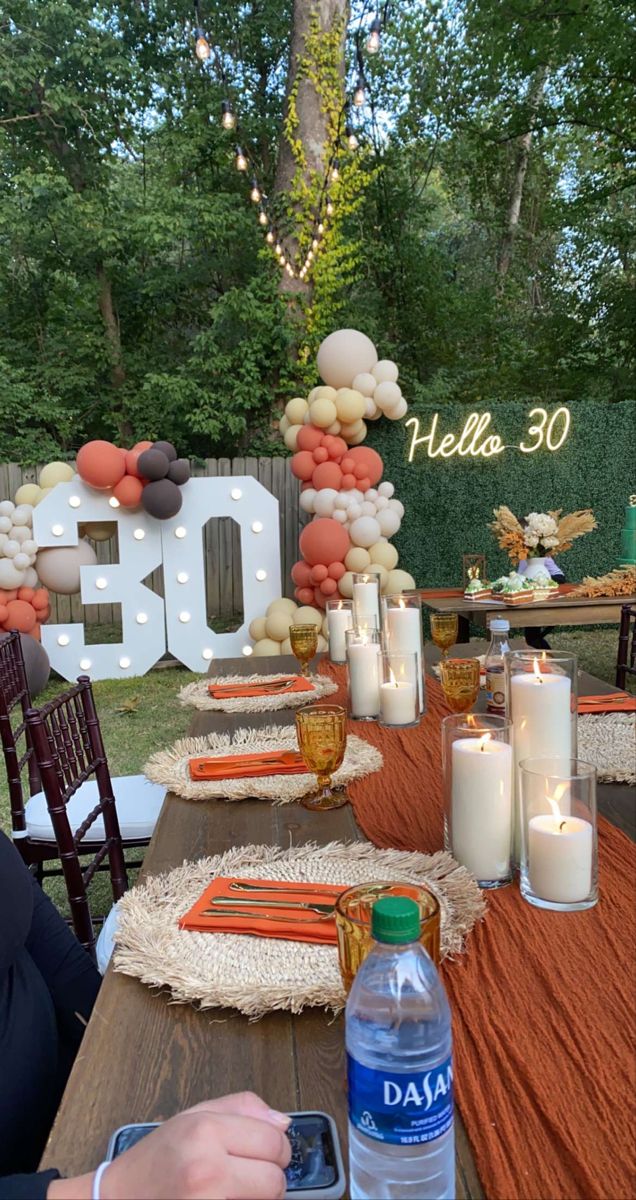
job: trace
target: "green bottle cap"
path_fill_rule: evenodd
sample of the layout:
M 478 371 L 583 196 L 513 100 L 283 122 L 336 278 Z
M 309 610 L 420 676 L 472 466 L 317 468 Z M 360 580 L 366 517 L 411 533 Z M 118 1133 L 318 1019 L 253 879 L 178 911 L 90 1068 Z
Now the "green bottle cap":
M 375 902 L 372 909 L 372 937 L 379 942 L 394 944 L 408 943 L 418 940 L 420 935 L 420 914 L 418 906 L 415 901 L 407 897 L 392 896 L 382 898 Z

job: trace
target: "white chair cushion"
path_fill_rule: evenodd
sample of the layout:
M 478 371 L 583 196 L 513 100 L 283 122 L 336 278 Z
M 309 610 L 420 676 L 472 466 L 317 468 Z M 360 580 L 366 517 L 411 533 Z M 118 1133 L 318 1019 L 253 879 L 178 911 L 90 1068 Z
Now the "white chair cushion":
M 96 943 L 96 959 L 99 972 L 104 976 L 114 949 L 115 935 L 117 931 L 119 919 L 119 900 L 111 909 L 104 921 Z
M 120 828 L 123 841 L 151 838 L 163 801 L 166 789 L 149 781 L 142 775 L 114 777 L 112 782 Z M 26 802 L 25 811 L 28 837 L 36 840 L 55 841 L 53 829 L 43 792 L 38 792 Z M 71 830 L 75 832 L 98 802 L 99 796 L 96 780 L 92 779 L 84 783 L 68 802 L 67 809 Z M 83 842 L 103 842 L 105 838 L 104 822 L 101 814 L 89 828 Z

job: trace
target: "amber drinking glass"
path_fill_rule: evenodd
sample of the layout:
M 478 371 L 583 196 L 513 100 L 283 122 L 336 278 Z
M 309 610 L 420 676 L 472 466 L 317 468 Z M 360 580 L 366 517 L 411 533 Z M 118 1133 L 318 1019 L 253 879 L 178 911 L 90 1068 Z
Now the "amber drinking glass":
M 342 765 L 346 747 L 346 710 L 340 706 L 327 704 L 311 704 L 299 709 L 296 714 L 296 726 L 299 748 L 310 771 L 316 774 L 318 785 L 317 790 L 301 799 L 302 806 L 315 810 L 325 810 L 341 807 L 349 801 L 345 787 L 332 787 L 332 774 Z
M 434 643 L 442 652 L 442 659 L 447 656 L 449 648 L 456 643 L 458 635 L 458 614 L 433 613 L 430 617 L 431 636 Z
M 318 634 L 316 626 L 311 624 L 300 624 L 290 626 L 289 634 L 292 650 L 299 662 L 302 676 L 309 676 L 308 664 L 317 652 Z
M 480 663 L 478 658 L 448 658 L 441 661 L 440 666 L 442 687 L 446 701 L 452 712 L 460 713 L 468 711 L 475 703 L 479 694 L 480 684 Z
M 440 907 L 436 896 L 425 887 L 403 883 L 369 883 L 355 886 L 342 893 L 336 902 L 336 920 L 340 969 L 345 989 L 348 994 L 356 973 L 373 945 L 371 933 L 371 912 L 373 904 L 383 896 L 399 896 L 411 898 L 417 903 L 420 910 L 420 942 L 437 967 L 440 961 Z

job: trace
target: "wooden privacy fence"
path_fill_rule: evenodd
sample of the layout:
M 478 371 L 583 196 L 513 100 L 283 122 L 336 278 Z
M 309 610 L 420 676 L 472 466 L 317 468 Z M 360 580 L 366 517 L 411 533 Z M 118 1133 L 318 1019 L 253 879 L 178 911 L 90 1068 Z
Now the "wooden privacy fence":
M 300 531 L 308 519 L 299 506 L 300 485 L 289 470 L 289 458 L 243 458 L 206 460 L 204 464 L 192 465 L 192 476 L 221 477 L 248 475 L 254 477 L 279 500 L 281 561 L 281 594 L 294 594 L 290 571 L 299 556 L 298 543 Z M 210 520 L 203 533 L 205 553 L 208 620 L 240 624 L 243 608 L 240 539 L 238 526 L 229 517 Z M 64 596 L 52 594 L 51 623 L 74 621 L 83 621 L 88 625 L 118 624 L 120 620 L 119 604 L 82 605 L 80 595 Z M 2 464 L 0 468 L 0 500 L 13 499 L 20 484 L 37 482 L 41 467 L 23 468 L 16 464 Z M 115 535 L 111 540 L 93 543 L 99 563 L 118 562 L 117 539 Z M 154 592 L 163 595 L 162 569 L 157 569 L 145 581 Z

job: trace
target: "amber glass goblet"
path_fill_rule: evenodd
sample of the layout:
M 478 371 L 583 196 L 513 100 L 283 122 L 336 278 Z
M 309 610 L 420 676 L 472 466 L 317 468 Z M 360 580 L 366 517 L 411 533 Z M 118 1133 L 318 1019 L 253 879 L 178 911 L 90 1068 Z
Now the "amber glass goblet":
M 300 799 L 304 807 L 315 810 L 326 810 L 340 807 L 347 803 L 349 798 L 344 787 L 332 787 L 332 775 L 342 764 L 346 747 L 346 711 L 342 706 L 327 704 L 312 704 L 301 707 L 296 714 L 296 726 L 299 748 L 309 770 L 317 775 L 317 790 Z
M 480 663 L 478 658 L 448 658 L 441 661 L 440 666 L 442 687 L 446 701 L 452 712 L 458 713 L 468 711 L 474 704 L 479 694 L 480 682 Z
M 431 636 L 434 643 L 442 652 L 442 659 L 446 658 L 449 648 L 456 643 L 458 635 L 458 614 L 434 613 L 430 617 Z
M 379 899 L 386 896 L 408 897 L 417 903 L 420 911 L 420 942 L 437 967 L 440 962 L 440 907 L 436 896 L 425 887 L 406 883 L 367 883 L 354 886 L 341 894 L 336 903 L 336 921 L 340 968 L 345 990 L 348 994 L 357 971 L 374 944 L 371 932 L 371 915 L 373 904 Z
M 305 677 L 309 675 L 308 664 L 317 652 L 318 634 L 316 626 L 312 624 L 299 624 L 290 626 L 289 634 L 292 650 L 300 665 L 301 673 Z

